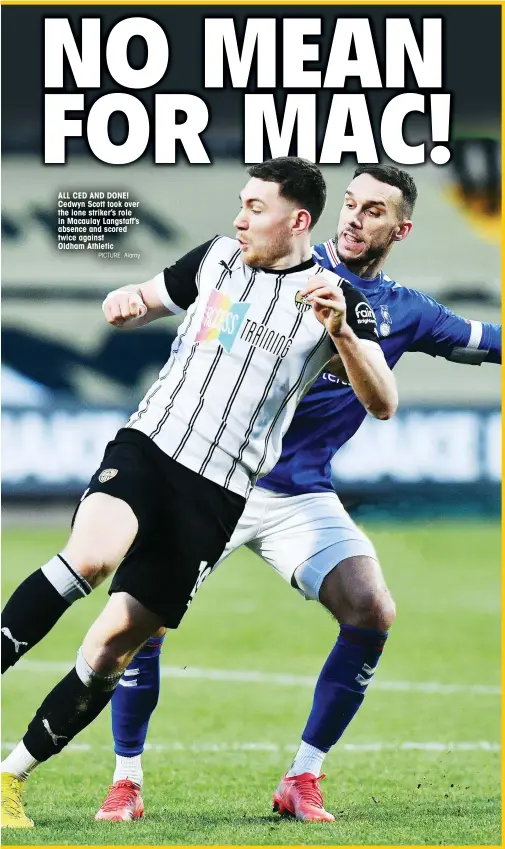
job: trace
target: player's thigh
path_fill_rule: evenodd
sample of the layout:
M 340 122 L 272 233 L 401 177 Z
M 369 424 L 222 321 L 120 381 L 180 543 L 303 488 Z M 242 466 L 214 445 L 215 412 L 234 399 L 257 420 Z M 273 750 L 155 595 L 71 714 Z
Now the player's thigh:
M 82 648 L 84 659 L 95 671 L 105 675 L 124 669 L 147 639 L 160 628 L 160 618 L 136 599 L 126 593 L 115 593 L 109 600 L 102 612 L 90 628 L 84 640 Z
M 372 543 L 350 517 L 335 493 L 328 492 L 289 496 L 265 496 L 269 501 L 268 518 L 255 545 L 256 552 L 307 599 L 319 599 L 319 592 L 324 579 L 334 567 L 349 557 L 364 556 L 377 559 Z
M 62 554 L 74 568 L 86 577 L 86 571 L 102 571 L 107 573 L 116 567 L 123 558 L 135 539 L 138 529 L 138 521 L 132 509 L 126 501 L 101 492 L 95 492 L 87 496 L 77 511 L 70 538 Z
M 160 522 L 147 537 L 139 532 L 132 548 L 119 567 L 111 584 L 110 593 L 125 592 L 131 595 L 161 618 L 161 624 L 173 630 L 178 627 L 197 591 L 216 565 L 230 539 L 244 509 L 244 498 L 228 491 L 167 457 L 163 470 L 164 479 Z
M 92 477 L 89 485 L 73 517 L 71 536 L 62 554 L 70 564 L 94 586 L 114 570 L 132 546 L 142 526 L 145 535 L 154 524 L 158 513 L 159 472 L 144 448 L 145 436 L 120 432 L 115 440 L 108 444 L 101 465 Z

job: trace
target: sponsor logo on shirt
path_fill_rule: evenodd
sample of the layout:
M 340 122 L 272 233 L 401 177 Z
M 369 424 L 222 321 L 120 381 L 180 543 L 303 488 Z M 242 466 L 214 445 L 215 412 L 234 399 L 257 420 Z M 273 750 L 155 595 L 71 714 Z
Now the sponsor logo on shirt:
M 283 359 L 287 354 L 292 344 L 294 337 L 288 336 L 269 326 L 247 319 L 241 334 L 240 338 L 253 347 L 259 348 L 279 358 Z
M 355 312 L 358 324 L 362 324 L 375 323 L 375 316 L 373 310 L 367 302 L 359 302 L 355 308 Z
M 228 353 L 230 352 L 250 306 L 248 303 L 234 302 L 225 294 L 217 290 L 213 290 L 206 305 L 201 325 L 196 338 L 196 342 L 206 342 L 217 340 Z
M 350 384 L 349 382 L 332 374 L 328 372 L 323 372 L 322 379 L 327 381 L 333 384 L 335 384 L 341 387 L 349 388 Z
M 261 324 L 245 317 L 250 305 L 250 303 L 234 302 L 225 294 L 217 290 L 213 290 L 206 305 L 202 322 L 195 341 L 200 342 L 218 341 L 229 354 L 238 337 L 249 345 L 263 350 L 279 358 L 283 359 L 287 354 L 293 342 L 293 338 L 268 325 Z M 306 306 L 311 309 L 310 305 Z

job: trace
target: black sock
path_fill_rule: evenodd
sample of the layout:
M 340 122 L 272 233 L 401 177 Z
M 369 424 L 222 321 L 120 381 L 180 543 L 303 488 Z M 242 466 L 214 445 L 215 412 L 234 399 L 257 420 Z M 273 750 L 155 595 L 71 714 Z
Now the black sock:
M 13 665 L 27 652 L 49 633 L 61 616 L 76 598 L 83 597 L 91 591 L 89 584 L 80 576 L 76 574 L 59 554 L 45 566 L 30 575 L 15 591 L 7 603 L 2 613 L 1 632 L 1 670 L 2 674 Z M 68 580 L 49 579 L 44 572 L 49 567 L 53 568 L 47 572 L 51 575 L 61 569 L 64 579 L 68 573 Z
M 75 667 L 55 687 L 44 700 L 29 725 L 23 741 L 29 753 L 37 760 L 42 762 L 61 751 L 77 734 L 91 723 L 108 704 L 122 673 L 106 677 L 96 676 L 84 684 Z

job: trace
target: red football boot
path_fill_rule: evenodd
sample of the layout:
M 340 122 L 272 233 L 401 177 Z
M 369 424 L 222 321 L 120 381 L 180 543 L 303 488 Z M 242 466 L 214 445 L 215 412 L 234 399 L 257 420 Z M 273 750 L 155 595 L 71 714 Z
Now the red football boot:
M 273 811 L 293 816 L 300 820 L 316 822 L 324 821 L 329 822 L 334 821 L 335 817 L 324 809 L 324 804 L 319 782 L 327 776 L 323 774 L 318 777 L 311 773 L 303 773 L 303 774 L 291 777 L 285 776 L 279 785 L 273 796 Z
M 108 794 L 101 807 L 95 816 L 95 820 L 124 821 L 140 818 L 144 815 L 144 805 L 141 794 L 141 787 L 128 779 L 116 781 L 111 787 L 110 785 Z

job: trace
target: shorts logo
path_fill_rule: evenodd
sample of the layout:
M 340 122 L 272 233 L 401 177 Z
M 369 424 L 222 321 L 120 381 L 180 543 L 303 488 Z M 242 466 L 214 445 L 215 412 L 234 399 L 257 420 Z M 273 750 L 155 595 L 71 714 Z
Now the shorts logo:
M 213 290 L 205 308 L 203 319 L 195 341 L 200 342 L 212 341 L 217 339 L 224 349 L 229 353 L 234 343 L 245 316 L 250 306 L 248 303 L 232 302 L 228 296 L 217 290 Z
M 375 323 L 375 316 L 373 311 L 369 304 L 365 302 L 359 302 L 355 308 L 355 312 L 357 319 L 358 324 Z
M 295 296 L 295 303 L 296 307 L 299 312 L 303 313 L 311 309 L 311 304 L 307 301 L 307 297 L 302 295 L 300 289 Z
M 208 561 L 201 561 L 199 566 L 197 579 L 195 584 L 191 592 L 187 603 L 187 607 L 189 607 L 197 591 L 201 585 L 212 571 L 213 567 L 210 565 L 208 565 Z
M 115 477 L 118 473 L 118 469 L 109 468 L 111 469 L 107 469 L 100 473 L 98 479 L 100 483 L 105 483 Z

